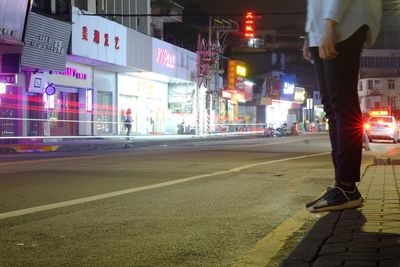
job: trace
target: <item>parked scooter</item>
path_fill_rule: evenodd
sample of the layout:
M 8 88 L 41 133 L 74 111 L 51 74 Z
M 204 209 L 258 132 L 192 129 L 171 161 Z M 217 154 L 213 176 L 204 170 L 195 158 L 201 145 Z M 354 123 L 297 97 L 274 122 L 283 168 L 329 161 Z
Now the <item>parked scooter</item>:
M 185 125 L 185 123 L 183 122 L 177 125 L 178 129 L 177 133 L 179 134 L 183 134 L 194 135 L 196 134 L 195 128 L 189 125 Z
M 288 135 L 288 131 L 287 124 L 285 123 L 283 124 L 279 127 L 274 130 L 275 135 L 278 137 L 286 136 Z

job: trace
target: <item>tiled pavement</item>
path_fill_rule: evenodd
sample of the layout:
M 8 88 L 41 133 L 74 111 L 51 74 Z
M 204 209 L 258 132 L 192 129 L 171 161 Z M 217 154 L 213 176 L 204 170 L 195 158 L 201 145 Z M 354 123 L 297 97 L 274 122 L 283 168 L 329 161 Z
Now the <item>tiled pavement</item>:
M 400 165 L 384 165 L 382 166 L 372 166 L 368 167 L 358 187 L 363 196 L 365 201 L 363 206 L 359 208 L 337 212 L 326 213 L 318 220 L 303 239 L 283 262 L 281 267 L 300 267 L 307 266 L 320 267 L 343 266 L 367 266 L 400 267 Z

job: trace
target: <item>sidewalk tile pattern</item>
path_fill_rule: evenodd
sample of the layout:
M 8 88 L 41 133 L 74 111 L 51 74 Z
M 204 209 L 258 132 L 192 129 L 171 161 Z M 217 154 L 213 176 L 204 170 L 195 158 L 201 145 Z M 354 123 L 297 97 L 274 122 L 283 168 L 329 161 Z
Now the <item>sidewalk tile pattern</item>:
M 382 166 L 369 166 L 358 187 L 364 198 L 364 205 L 357 209 L 352 209 L 324 214 L 315 224 L 305 237 L 282 263 L 281 267 L 311 266 L 315 267 L 346 266 L 365 266 L 400 267 L 400 166 L 394 165 L 386 165 Z

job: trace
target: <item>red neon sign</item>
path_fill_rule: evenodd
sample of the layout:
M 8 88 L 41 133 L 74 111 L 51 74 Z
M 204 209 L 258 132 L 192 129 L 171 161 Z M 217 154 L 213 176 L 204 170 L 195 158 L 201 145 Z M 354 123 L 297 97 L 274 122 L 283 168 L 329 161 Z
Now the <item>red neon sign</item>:
M 78 72 L 79 71 L 75 68 L 73 68 L 67 67 L 64 72 L 52 72 L 52 74 L 62 75 L 64 76 L 73 77 L 80 80 L 86 80 L 87 78 L 87 74 Z
M 244 30 L 244 34 L 246 38 L 254 38 L 254 30 L 255 32 L 254 23 L 254 17 L 253 12 L 246 12 L 245 17 Z
M 157 48 L 156 52 L 155 53 L 155 61 L 161 65 L 174 69 L 176 66 L 176 56 L 170 52 L 166 49 L 161 48 Z

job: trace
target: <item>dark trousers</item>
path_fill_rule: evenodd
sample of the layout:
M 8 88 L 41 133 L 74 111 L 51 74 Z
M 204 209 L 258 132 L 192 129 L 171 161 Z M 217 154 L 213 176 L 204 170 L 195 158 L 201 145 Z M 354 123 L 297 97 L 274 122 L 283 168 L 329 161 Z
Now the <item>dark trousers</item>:
M 324 60 L 319 57 L 318 52 L 318 47 L 310 47 L 317 75 L 321 98 L 329 125 L 329 133 L 332 150 L 332 159 L 335 170 L 335 177 L 336 181 L 349 182 L 356 182 L 360 181 L 360 169 L 362 153 L 363 127 L 362 117 L 357 90 L 359 71 L 359 64 L 362 47 L 366 39 L 366 35 L 368 30 L 368 26 L 363 26 L 347 39 L 336 44 L 336 49 L 338 53 L 337 58 L 330 60 Z
M 130 135 L 131 130 L 131 126 L 129 125 L 130 126 L 126 126 L 126 131 L 127 129 L 126 133 L 126 136 L 129 137 Z

